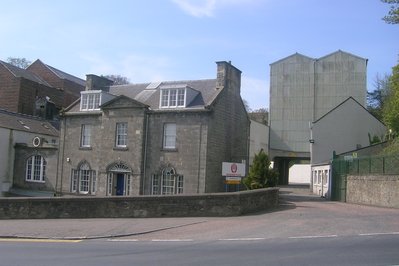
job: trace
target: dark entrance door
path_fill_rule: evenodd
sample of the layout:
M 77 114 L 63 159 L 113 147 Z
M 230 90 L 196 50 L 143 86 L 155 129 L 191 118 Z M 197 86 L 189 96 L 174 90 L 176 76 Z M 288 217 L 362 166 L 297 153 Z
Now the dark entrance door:
M 117 175 L 116 190 L 116 194 L 117 196 L 124 195 L 124 174 L 118 173 Z

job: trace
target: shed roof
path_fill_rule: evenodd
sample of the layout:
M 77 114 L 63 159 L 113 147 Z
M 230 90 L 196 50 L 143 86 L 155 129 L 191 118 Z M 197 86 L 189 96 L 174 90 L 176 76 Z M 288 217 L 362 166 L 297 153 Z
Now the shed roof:
M 0 127 L 15 130 L 52 136 L 59 136 L 59 131 L 48 121 L 40 118 L 22 114 L 7 111 L 3 109 L 0 109 Z

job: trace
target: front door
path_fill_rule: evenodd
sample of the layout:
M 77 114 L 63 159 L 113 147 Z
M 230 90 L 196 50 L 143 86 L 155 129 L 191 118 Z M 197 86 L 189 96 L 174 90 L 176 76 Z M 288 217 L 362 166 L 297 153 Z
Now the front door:
M 117 196 L 124 195 L 124 186 L 125 182 L 124 178 L 124 174 L 118 173 L 117 175 L 116 190 L 116 194 Z

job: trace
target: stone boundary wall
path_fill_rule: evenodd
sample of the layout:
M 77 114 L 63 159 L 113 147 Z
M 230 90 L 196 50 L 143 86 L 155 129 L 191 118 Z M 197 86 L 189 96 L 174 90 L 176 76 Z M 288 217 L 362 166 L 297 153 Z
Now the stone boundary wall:
M 194 195 L 152 196 L 122 197 L 70 197 L 48 198 L 0 198 L 0 219 L 40 219 L 63 218 L 136 218 L 159 217 L 190 217 L 235 216 L 272 209 L 278 205 L 279 188 L 267 188 L 267 189 L 227 193 L 217 193 Z
M 348 203 L 352 203 L 370 205 L 384 207 L 399 208 L 399 175 L 377 175 L 373 176 L 347 176 L 347 183 L 346 200 Z

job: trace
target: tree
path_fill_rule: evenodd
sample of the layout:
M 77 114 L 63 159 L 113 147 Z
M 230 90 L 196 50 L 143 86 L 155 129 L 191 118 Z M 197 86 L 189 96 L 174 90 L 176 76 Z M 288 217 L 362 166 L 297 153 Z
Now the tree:
M 267 114 L 268 113 L 268 109 L 266 108 L 258 108 L 260 109 L 256 109 L 251 112 L 256 113 L 260 113 Z
M 391 24 L 399 24 L 399 0 L 380 0 L 384 3 L 390 4 L 391 6 L 391 8 L 388 14 L 389 15 L 384 16 L 383 19 L 386 23 Z
M 15 66 L 20 68 L 25 69 L 31 64 L 31 61 L 27 60 L 26 58 L 22 58 L 8 57 L 7 60 L 8 63 Z
M 389 97 L 386 102 L 383 109 L 383 119 L 385 123 L 388 127 L 394 134 L 399 134 L 399 64 L 392 68 L 392 74 L 389 80 L 389 84 L 391 92 Z
M 253 163 L 250 167 L 250 169 L 247 177 L 244 178 L 242 182 L 249 190 L 256 189 L 276 186 L 278 181 L 278 173 L 274 170 L 270 168 L 270 160 L 262 148 L 259 153 L 255 155 Z
M 382 112 L 386 99 L 389 98 L 390 93 L 389 82 L 390 76 L 386 74 L 382 79 L 377 73 L 374 86 L 375 87 L 374 91 L 370 92 L 367 92 L 367 108 L 369 111 L 371 113 L 376 117 L 381 120 L 382 120 Z
M 254 120 L 260 123 L 267 125 L 268 121 L 268 114 L 269 116 L 268 109 L 266 108 L 260 108 L 255 110 L 254 110 L 248 113 L 249 116 L 251 120 Z
M 115 83 L 112 85 L 123 85 L 130 84 L 129 79 L 126 77 L 119 75 L 104 75 L 103 77 L 107 78 L 108 79 L 113 81 Z
M 249 113 L 251 112 L 251 107 L 250 109 L 249 104 L 247 100 L 243 99 L 242 99 L 244 106 L 248 114 Z

